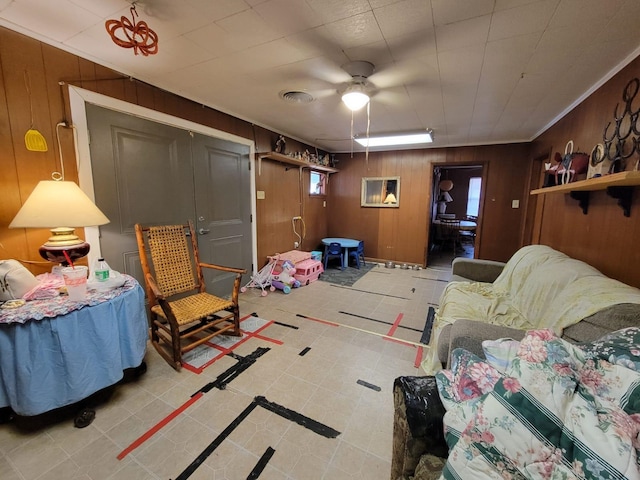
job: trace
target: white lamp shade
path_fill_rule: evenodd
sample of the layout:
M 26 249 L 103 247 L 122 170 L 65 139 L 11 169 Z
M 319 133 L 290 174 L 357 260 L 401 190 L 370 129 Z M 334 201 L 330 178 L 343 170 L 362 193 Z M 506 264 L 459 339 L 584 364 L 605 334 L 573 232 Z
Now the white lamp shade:
M 388 204 L 397 203 L 397 199 L 393 193 L 389 193 L 386 197 L 383 203 L 386 204 Z
M 370 99 L 369 95 L 367 94 L 363 85 L 359 84 L 353 84 L 348 87 L 345 91 L 342 96 L 342 100 L 349 109 L 353 111 L 356 111 L 367 105 Z
M 78 227 L 95 226 L 107 224 L 109 220 L 83 191 L 79 187 L 76 183 L 69 181 L 40 181 L 10 224 L 8 228 L 36 228 L 67 227 Z

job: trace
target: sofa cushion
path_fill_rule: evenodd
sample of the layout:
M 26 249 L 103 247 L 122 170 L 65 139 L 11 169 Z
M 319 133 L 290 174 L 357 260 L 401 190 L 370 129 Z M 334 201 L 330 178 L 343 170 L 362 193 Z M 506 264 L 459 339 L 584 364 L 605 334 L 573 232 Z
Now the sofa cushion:
M 452 447 L 444 473 L 445 478 L 583 478 L 640 479 L 636 455 L 636 441 L 640 426 L 637 416 L 640 406 L 640 373 L 625 366 L 625 361 L 614 365 L 556 337 L 548 330 L 530 331 L 520 345 L 517 356 L 507 371 L 508 376 L 501 376 L 489 390 L 482 388 L 487 378 L 485 368 L 476 359 L 470 358 L 466 365 L 456 365 L 456 375 L 438 374 L 437 378 L 443 398 L 453 398 L 445 418 L 448 441 Z M 460 391 L 460 385 L 451 384 L 451 378 L 456 382 L 463 380 L 465 385 L 476 385 L 476 390 L 466 387 L 464 391 L 472 393 L 457 403 L 450 393 Z M 640 330 L 627 334 L 626 345 L 634 347 L 640 339 Z M 623 346 L 624 340 L 609 343 L 617 348 Z

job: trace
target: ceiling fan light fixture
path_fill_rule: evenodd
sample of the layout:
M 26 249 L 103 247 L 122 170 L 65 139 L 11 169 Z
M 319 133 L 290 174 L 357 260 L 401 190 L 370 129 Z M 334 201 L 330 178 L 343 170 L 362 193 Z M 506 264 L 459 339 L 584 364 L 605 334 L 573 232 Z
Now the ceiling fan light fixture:
M 359 110 L 365 106 L 369 102 L 370 98 L 368 94 L 366 93 L 364 85 L 357 83 L 351 85 L 346 89 L 342 95 L 342 101 L 351 111 L 355 111 Z
M 385 134 L 362 137 L 356 137 L 355 141 L 361 145 L 367 147 L 380 147 L 387 146 L 412 145 L 433 142 L 433 131 L 429 129 L 421 132 Z

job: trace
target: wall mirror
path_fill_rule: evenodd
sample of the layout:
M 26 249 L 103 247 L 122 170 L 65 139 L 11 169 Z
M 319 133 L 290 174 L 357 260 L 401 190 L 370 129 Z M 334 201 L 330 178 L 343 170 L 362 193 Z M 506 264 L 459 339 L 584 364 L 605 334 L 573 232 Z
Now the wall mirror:
M 400 177 L 396 176 L 394 177 L 363 177 L 361 191 L 361 206 L 368 207 L 399 207 Z

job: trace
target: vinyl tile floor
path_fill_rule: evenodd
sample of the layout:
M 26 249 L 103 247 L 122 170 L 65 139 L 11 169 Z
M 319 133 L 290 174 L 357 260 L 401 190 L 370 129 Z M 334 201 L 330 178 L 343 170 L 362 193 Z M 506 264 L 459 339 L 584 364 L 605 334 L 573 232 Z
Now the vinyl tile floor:
M 391 269 L 379 264 L 349 288 L 318 280 L 285 294 L 279 290 L 262 297 L 259 289 L 251 288 L 240 296 L 241 316 L 251 315 L 275 322 L 233 349 L 236 358 L 223 356 L 198 374 L 184 368 L 176 373 L 150 345 L 145 356 L 148 371 L 137 380 L 117 386 L 108 400 L 96 407 L 96 418 L 87 428 L 73 428 L 73 416 L 29 430 L 14 421 L 0 425 L 0 480 L 199 479 L 388 479 L 390 474 L 393 419 L 392 383 L 400 375 L 421 375 L 419 343 L 429 306 L 435 306 L 450 276 L 450 260 L 442 258 L 431 267 L 419 270 Z M 194 401 L 192 394 L 218 378 L 258 348 L 268 348 L 255 362 L 228 382 L 225 389 L 213 388 Z

